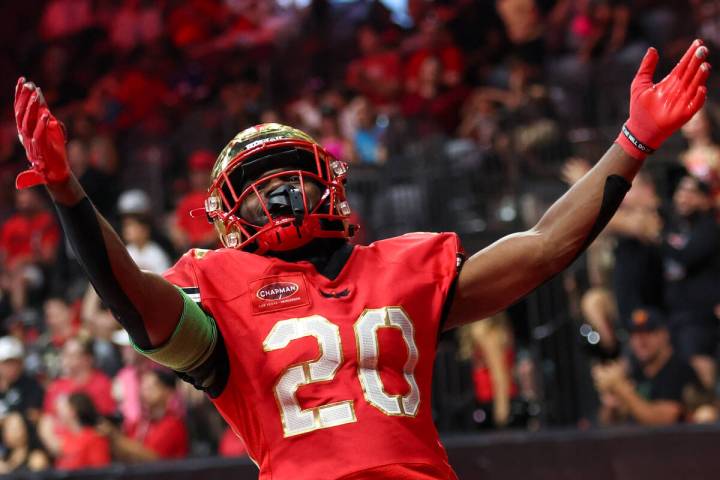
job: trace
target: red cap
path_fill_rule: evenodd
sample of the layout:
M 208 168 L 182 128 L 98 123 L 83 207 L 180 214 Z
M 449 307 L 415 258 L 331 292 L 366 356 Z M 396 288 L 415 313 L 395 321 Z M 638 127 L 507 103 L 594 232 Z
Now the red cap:
M 188 166 L 190 170 L 195 170 L 210 171 L 215 163 L 215 155 L 208 150 L 195 150 L 190 156 L 188 162 Z

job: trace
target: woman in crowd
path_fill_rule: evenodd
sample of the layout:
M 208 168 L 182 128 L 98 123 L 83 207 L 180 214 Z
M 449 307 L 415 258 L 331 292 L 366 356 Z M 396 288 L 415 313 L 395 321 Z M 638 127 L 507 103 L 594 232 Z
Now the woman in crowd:
M 107 466 L 111 461 L 110 443 L 107 438 L 97 431 L 96 427 L 99 420 L 99 416 L 90 397 L 83 393 L 74 393 L 58 401 L 58 422 L 53 421 L 51 416 L 47 415 L 42 418 L 39 425 L 39 434 L 46 447 L 55 457 L 55 468 L 68 470 Z
M 40 471 L 46 469 L 50 466 L 50 461 L 38 438 L 33 425 L 19 412 L 12 412 L 2 420 L 2 442 L 4 450 L 0 459 L 0 474 L 8 474 L 14 472 Z

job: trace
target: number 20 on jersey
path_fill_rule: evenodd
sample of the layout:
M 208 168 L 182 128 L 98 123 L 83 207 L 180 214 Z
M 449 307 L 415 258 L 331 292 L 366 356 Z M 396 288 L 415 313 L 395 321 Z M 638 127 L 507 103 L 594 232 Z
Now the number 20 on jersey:
M 414 377 L 414 371 L 419 357 L 414 338 L 414 326 L 401 306 L 364 310 L 354 325 L 358 356 L 358 377 L 364 393 L 365 401 L 387 415 L 415 417 L 420 401 L 420 393 Z M 285 437 L 301 434 L 324 428 L 355 422 L 356 418 L 352 400 L 341 401 L 308 409 L 301 408 L 295 395 L 298 388 L 312 383 L 332 380 L 344 359 L 339 331 L 339 327 L 320 314 L 306 317 L 283 320 L 275 324 L 263 343 L 264 352 L 279 350 L 288 346 L 291 341 L 310 336 L 317 340 L 320 353 L 320 359 L 291 365 L 280 374 L 274 389 Z M 408 349 L 409 354 L 402 373 L 410 388 L 406 395 L 390 395 L 385 391 L 378 369 L 379 347 L 377 333 L 381 328 L 394 328 L 400 331 Z

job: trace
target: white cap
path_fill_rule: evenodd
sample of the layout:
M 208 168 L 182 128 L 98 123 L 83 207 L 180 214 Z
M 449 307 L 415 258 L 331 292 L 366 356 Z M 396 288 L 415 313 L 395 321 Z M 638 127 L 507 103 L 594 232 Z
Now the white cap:
M 14 336 L 5 336 L 0 338 L 0 362 L 12 359 L 22 359 L 24 355 L 24 348 L 22 342 Z
M 150 212 L 150 199 L 147 193 L 139 189 L 132 189 L 126 191 L 121 194 L 118 200 L 118 211 L 121 215 L 134 214 L 146 214 Z

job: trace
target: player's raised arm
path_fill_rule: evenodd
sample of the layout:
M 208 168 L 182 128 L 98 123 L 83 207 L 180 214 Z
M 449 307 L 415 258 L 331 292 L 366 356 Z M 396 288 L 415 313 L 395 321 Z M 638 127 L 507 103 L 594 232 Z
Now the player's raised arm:
M 705 84 L 711 67 L 705 60 L 708 50 L 696 39 L 670 74 L 657 84 L 653 84 L 653 76 L 658 60 L 658 52 L 653 48 L 648 50 L 631 85 L 630 114 L 616 141 L 594 167 L 551 207 L 532 229 L 503 238 L 468 259 L 459 275 L 457 287 L 446 326 L 450 328 L 480 318 L 486 317 L 506 307 L 564 269 L 589 245 L 608 222 L 622 201 L 645 157 L 650 154 L 702 107 L 706 96 Z
M 183 313 L 183 298 L 175 287 L 158 275 L 141 271 L 129 255 L 122 241 L 104 218 L 99 214 L 70 170 L 67 160 L 63 127 L 50 112 L 38 87 L 20 77 L 16 88 L 14 109 L 20 141 L 25 148 L 31 168 L 19 174 L 15 184 L 19 189 L 45 184 L 56 206 L 64 231 L 88 277 L 102 299 L 111 309 L 117 319 L 130 334 L 135 344 L 145 350 L 162 344 L 171 336 Z

